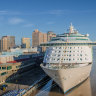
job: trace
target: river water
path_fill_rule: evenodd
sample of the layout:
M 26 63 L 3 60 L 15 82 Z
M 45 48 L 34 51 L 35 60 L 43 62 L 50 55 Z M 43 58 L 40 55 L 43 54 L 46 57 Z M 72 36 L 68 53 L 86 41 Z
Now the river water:
M 93 51 L 93 63 L 91 72 L 90 77 L 81 84 L 73 89 L 69 92 L 65 94 L 63 94 L 62 90 L 55 84 L 52 85 L 52 80 L 51 80 L 45 85 L 41 88 L 35 96 L 96 96 L 96 46 Z

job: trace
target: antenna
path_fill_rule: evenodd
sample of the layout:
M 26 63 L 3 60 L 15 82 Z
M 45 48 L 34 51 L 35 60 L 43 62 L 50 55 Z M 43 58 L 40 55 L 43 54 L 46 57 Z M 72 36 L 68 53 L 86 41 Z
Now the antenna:
M 71 22 L 69 29 L 69 32 L 72 33 L 73 33 L 74 29 L 73 25 L 72 24 Z
M 73 26 L 71 21 L 70 26 Z

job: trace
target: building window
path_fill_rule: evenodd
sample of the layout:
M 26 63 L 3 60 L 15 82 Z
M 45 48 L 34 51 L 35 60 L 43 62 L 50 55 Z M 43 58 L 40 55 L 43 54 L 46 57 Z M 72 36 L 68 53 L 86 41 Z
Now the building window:
M 62 51 L 65 53 L 67 51 Z
M 20 68 L 20 65 L 19 65 L 17 66 L 16 67 L 16 68 Z
M 2 67 L 3 70 L 6 70 L 6 67 Z
M 58 62 L 60 59 L 57 59 Z
M 1 73 L 1 76 L 6 74 L 6 72 L 2 72 L 4 73 Z
M 82 58 L 79 59 L 82 61 Z
M 8 70 L 12 69 L 12 66 L 8 66 L 7 69 Z
M 69 60 L 70 61 L 71 61 L 70 57 Z
M 61 52 L 60 50 L 59 53 Z

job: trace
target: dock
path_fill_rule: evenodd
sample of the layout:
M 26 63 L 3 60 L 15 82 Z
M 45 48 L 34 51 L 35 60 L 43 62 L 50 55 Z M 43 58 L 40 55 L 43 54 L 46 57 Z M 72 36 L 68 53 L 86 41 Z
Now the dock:
M 33 85 L 35 85 L 39 82 L 45 77 L 46 77 L 45 73 L 44 72 L 40 67 L 37 67 L 33 69 L 28 71 L 20 76 L 14 79 L 9 82 L 3 84 L 7 84 L 8 86 L 8 87 L 5 91 L 1 90 L 0 91 L 0 96 L 4 96 L 2 95 L 7 96 L 6 94 L 9 92 L 11 94 L 10 92 L 13 90 L 17 90 L 17 91 L 21 89 L 23 90 L 23 91 L 24 93 L 22 94 L 28 93 L 27 92 L 28 91 L 29 93 L 29 87 L 31 89 Z M 27 90 L 25 93 L 24 91 L 26 90 Z M 18 94 L 17 96 L 19 96 Z M 22 96 L 21 94 L 20 96 Z

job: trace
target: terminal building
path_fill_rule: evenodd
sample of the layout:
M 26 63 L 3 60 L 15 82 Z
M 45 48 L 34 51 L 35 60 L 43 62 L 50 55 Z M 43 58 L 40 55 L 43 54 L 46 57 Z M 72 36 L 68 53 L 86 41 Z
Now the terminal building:
M 15 78 L 21 74 L 23 74 L 25 72 L 30 70 L 35 67 L 40 66 L 40 63 L 44 61 L 43 60 L 44 54 L 42 53 L 31 53 L 33 52 L 33 48 L 32 50 L 30 49 L 11 49 L 11 52 L 2 52 L 2 55 L 0 55 L 0 84 L 1 84 Z

